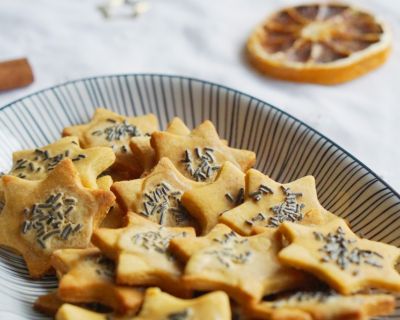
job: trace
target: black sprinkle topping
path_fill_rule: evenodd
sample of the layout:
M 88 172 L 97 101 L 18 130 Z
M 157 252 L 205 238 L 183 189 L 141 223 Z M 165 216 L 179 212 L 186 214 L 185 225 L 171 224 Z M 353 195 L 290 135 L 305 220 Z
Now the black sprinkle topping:
M 262 213 L 258 213 L 258 214 L 250 219 L 246 220 L 245 219 L 245 223 L 251 226 L 252 226 L 256 223 L 254 222 L 265 221 L 266 219 L 266 218 L 264 214 Z
M 186 232 L 179 233 L 175 234 L 168 234 L 162 231 L 165 229 L 161 227 L 156 231 L 149 231 L 145 232 L 137 233 L 131 237 L 132 242 L 137 245 L 147 250 L 151 250 L 157 252 L 161 254 L 166 254 L 169 259 L 175 259 L 168 250 L 170 240 L 177 237 L 186 237 Z
M 56 193 L 51 195 L 42 203 L 35 204 L 30 208 L 24 208 L 24 220 L 21 226 L 21 233 L 25 234 L 31 231 L 35 233 L 37 243 L 44 249 L 46 246 L 46 240 L 57 236 L 60 240 L 68 240 L 69 236 L 77 232 L 81 229 L 82 225 L 71 222 L 68 216 L 75 208 L 77 201 L 73 198 L 67 197 L 62 193 Z
M 141 214 L 147 217 L 154 216 L 158 216 L 158 223 L 162 225 L 165 223 L 167 216 L 172 216 L 174 220 L 177 225 L 187 225 L 191 218 L 189 214 L 186 210 L 181 203 L 181 197 L 183 193 L 178 190 L 173 190 L 171 186 L 164 182 L 159 183 L 152 191 L 144 193 L 143 209 L 141 212 Z
M 331 298 L 339 296 L 335 291 L 331 290 L 324 291 L 300 291 L 293 293 L 289 294 L 285 294 L 280 297 L 272 302 L 272 308 L 282 308 L 288 305 L 295 306 L 304 302 L 306 303 L 313 302 L 318 303 L 322 303 L 326 302 L 326 301 Z
M 253 200 L 257 201 L 261 200 L 261 199 L 264 194 L 269 194 L 267 193 L 273 194 L 273 191 L 269 187 L 262 184 L 261 184 L 257 190 L 249 194 L 249 195 Z
M 58 154 L 51 156 L 47 150 L 35 149 L 34 152 L 35 155 L 32 160 L 26 159 L 18 159 L 15 163 L 14 167 L 12 168 L 11 172 L 16 174 L 19 178 L 26 178 L 29 176 L 26 174 L 32 174 L 40 172 L 42 168 L 46 171 L 52 171 L 63 159 L 71 157 L 71 151 L 68 149 Z M 87 157 L 85 154 L 80 154 L 70 160 L 74 161 L 78 161 Z
M 324 245 L 318 250 L 322 253 L 321 261 L 322 263 L 335 262 L 342 270 L 346 270 L 351 265 L 359 266 L 365 264 L 378 268 L 384 267 L 381 263 L 383 259 L 382 255 L 376 252 L 369 250 L 363 250 L 355 246 L 357 239 L 348 239 L 343 229 L 339 226 L 334 234 L 330 233 L 325 235 L 320 232 L 314 232 L 314 237 L 316 241 L 324 242 Z M 352 272 L 353 276 L 357 275 L 359 271 L 357 270 Z
M 125 120 L 119 123 L 115 120 L 111 119 L 107 119 L 107 123 L 108 122 L 112 123 L 112 125 L 105 128 L 106 129 L 93 131 L 91 134 L 94 136 L 103 136 L 108 141 L 117 141 L 123 138 L 127 137 L 131 137 L 142 136 L 142 134 L 139 129 L 135 126 L 129 123 Z
M 191 316 L 192 312 L 192 310 L 188 308 L 185 309 L 181 311 L 168 314 L 166 320 L 189 320 Z
M 181 161 L 184 165 L 187 172 L 197 181 L 204 181 L 208 180 L 214 176 L 215 174 L 221 167 L 216 161 L 214 154 L 214 149 L 207 147 L 201 149 L 197 147 L 194 150 L 194 157 L 189 149 L 185 150 L 183 157 Z
M 303 215 L 302 210 L 306 205 L 297 203 L 297 197 L 301 197 L 303 195 L 300 193 L 291 192 L 290 188 L 285 188 L 282 186 L 281 188 L 285 195 L 285 199 L 282 203 L 271 208 L 275 216 L 269 218 L 267 226 L 270 227 L 278 227 L 282 222 L 287 221 L 294 222 L 303 220 Z
M 233 264 L 244 264 L 248 262 L 251 255 L 251 251 L 247 250 L 243 250 L 243 245 L 248 243 L 248 239 L 238 237 L 235 232 L 231 231 L 230 233 L 227 233 L 218 238 L 214 238 L 213 240 L 221 245 L 221 248 L 218 248 L 203 252 L 216 257 L 217 260 L 223 265 L 228 268 Z
M 232 196 L 232 194 L 228 193 L 225 194 L 225 198 L 230 202 L 234 204 L 236 206 L 242 204 L 244 201 L 244 188 L 240 188 L 236 196 Z

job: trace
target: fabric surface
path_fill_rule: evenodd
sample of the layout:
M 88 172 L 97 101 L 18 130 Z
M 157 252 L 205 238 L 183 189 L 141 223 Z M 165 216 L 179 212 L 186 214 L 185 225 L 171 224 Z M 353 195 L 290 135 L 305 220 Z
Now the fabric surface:
M 58 83 L 78 78 L 105 74 L 143 72 L 164 73 L 191 76 L 223 84 L 253 95 L 271 103 L 299 118 L 330 138 L 358 158 L 400 192 L 400 150 L 398 143 L 400 136 L 400 91 L 400 53 L 399 48 L 400 2 L 395 0 L 360 0 L 351 2 L 371 10 L 386 20 L 392 28 L 394 48 L 389 61 L 381 68 L 355 81 L 341 85 L 328 87 L 316 85 L 288 83 L 267 78 L 260 75 L 247 65 L 243 52 L 244 44 L 253 27 L 276 8 L 305 1 L 289 0 L 272 1 L 262 0 L 152 0 L 150 11 L 135 19 L 123 19 L 105 20 L 96 7 L 104 3 L 100 0 L 1 0 L 0 5 L 0 60 L 10 59 L 25 56 L 29 58 L 35 73 L 35 83 L 27 88 L 0 94 L 0 105 L 4 105 L 27 94 Z

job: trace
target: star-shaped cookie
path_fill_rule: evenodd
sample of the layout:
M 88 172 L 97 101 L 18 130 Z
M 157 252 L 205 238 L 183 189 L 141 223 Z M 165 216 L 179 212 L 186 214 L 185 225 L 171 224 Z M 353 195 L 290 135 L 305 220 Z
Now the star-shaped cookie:
M 151 139 L 151 144 L 156 153 L 156 161 L 164 157 L 168 157 L 182 174 L 191 179 L 198 181 L 205 181 L 209 182 L 214 180 L 217 173 L 225 161 L 230 161 L 244 172 L 255 164 L 255 153 L 250 151 L 234 149 L 227 146 L 224 143 L 219 137 L 213 124 L 209 121 L 205 121 L 196 128 L 188 135 L 179 135 L 166 132 L 153 132 Z
M 202 291 L 223 290 L 232 298 L 240 304 L 252 301 L 258 301 L 265 295 L 307 285 L 314 280 L 305 274 L 294 269 L 285 267 L 278 261 L 277 254 L 282 247 L 282 243 L 279 232 L 275 229 L 269 229 L 260 234 L 248 237 L 240 237 L 228 227 L 222 224 L 217 224 L 206 237 L 179 239 L 171 239 L 170 250 L 182 260 L 187 262 L 184 272 L 183 281 L 190 289 Z
M 148 114 L 143 116 L 133 117 L 126 117 L 118 114 L 106 109 L 100 108 L 95 110 L 95 113 L 90 123 L 68 127 L 63 130 L 63 136 L 77 136 L 83 147 L 87 148 L 96 146 L 111 147 L 116 155 L 116 160 L 112 168 L 117 171 L 119 177 L 132 178 L 138 177 L 141 173 L 141 165 L 133 155 L 129 146 L 130 138 L 140 136 L 148 136 L 154 131 L 158 130 L 158 119 L 152 114 Z
M 3 176 L 3 188 L 5 196 L 5 205 L 0 215 L 0 244 L 10 247 L 22 254 L 27 264 L 30 275 L 34 278 L 40 278 L 51 268 L 50 256 L 56 249 L 67 248 L 84 248 L 88 246 L 93 229 L 97 227 L 116 198 L 111 192 L 95 189 L 88 189 L 83 187 L 77 171 L 70 159 L 64 159 L 49 174 L 45 180 L 31 181 L 12 176 Z
M 155 152 L 153 148 L 150 143 L 150 139 L 147 137 L 132 137 L 130 143 L 130 147 L 133 153 L 142 167 L 142 177 L 148 174 L 155 165 L 157 164 Z M 179 118 L 175 117 L 168 125 L 165 131 L 171 133 L 179 135 L 190 135 L 190 130 L 186 126 L 183 121 Z
M 110 148 L 102 147 L 96 147 L 85 149 L 80 149 L 78 137 L 65 137 L 57 141 L 44 147 L 28 150 L 19 151 L 13 153 L 13 165 L 11 171 L 7 174 L 30 180 L 42 180 L 64 159 L 68 158 L 72 160 L 74 165 L 78 172 L 84 186 L 90 188 L 97 188 L 96 180 L 99 175 L 113 164 L 115 160 L 115 156 Z
M 315 319 L 322 320 L 341 320 L 345 319 L 360 320 L 366 320 L 373 316 L 381 316 L 390 314 L 394 311 L 395 305 L 395 300 L 393 296 L 382 294 L 370 294 L 372 295 L 361 294 L 346 296 L 339 295 L 331 291 L 302 291 L 291 294 L 287 294 L 271 301 L 264 301 L 257 304 L 250 305 L 246 310 L 248 315 L 255 319 L 264 319 L 285 320 L 289 319 L 304 320 L 311 320 Z
M 283 223 L 279 229 L 284 235 L 290 244 L 279 253 L 279 260 L 286 265 L 307 271 L 324 281 L 341 294 L 349 294 L 367 288 L 380 288 L 400 292 L 400 274 L 395 270 L 395 265 L 400 257 L 400 251 L 397 247 L 382 243 L 359 238 L 354 234 L 343 219 L 337 218 L 324 225 L 316 226 L 306 226 L 287 222 Z
M 323 208 L 318 201 L 315 184 L 315 179 L 311 176 L 307 176 L 292 182 L 285 184 L 278 183 L 268 177 L 255 169 L 252 169 L 247 172 L 245 177 L 246 191 L 245 202 L 239 206 L 222 214 L 219 221 L 229 226 L 237 232 L 243 235 L 250 235 L 254 226 L 277 227 L 284 221 L 288 221 L 297 222 L 303 224 L 318 224 L 323 223 L 334 216 Z M 312 208 L 317 210 L 310 211 Z
M 192 189 L 196 189 L 205 184 L 188 179 L 179 172 L 168 158 L 163 158 L 145 178 L 128 181 L 122 181 L 114 183 L 111 190 L 116 194 L 119 205 L 125 212 L 130 211 L 135 212 L 158 224 L 172 227 L 179 226 L 188 226 L 197 227 L 196 222 L 181 203 L 181 197 L 184 192 Z
M 128 226 L 118 229 L 112 229 L 100 228 L 95 231 L 92 238 L 92 242 L 107 256 L 116 262 L 116 280 L 118 284 L 132 285 L 159 286 L 164 290 L 180 296 L 186 296 L 189 292 L 181 284 L 182 267 L 169 250 L 169 243 L 171 239 L 183 237 L 182 238 L 188 239 L 195 236 L 194 228 L 180 228 L 164 227 L 150 221 L 138 215 L 132 213 L 128 213 Z
M 210 320 L 231 320 L 231 316 L 229 300 L 228 296 L 223 292 L 219 291 L 206 294 L 194 299 L 180 299 L 163 292 L 157 288 L 149 288 L 146 291 L 143 305 L 140 312 L 136 317 L 127 318 L 133 320 Z M 57 314 L 56 320 L 74 320 L 78 319 L 97 320 L 104 320 L 109 319 L 109 317 L 74 306 L 66 304 L 62 306 Z
M 59 280 L 58 295 L 62 301 L 76 303 L 99 303 L 112 308 L 117 314 L 134 314 L 142 304 L 144 292 L 142 289 L 138 288 L 116 285 L 114 280 L 115 272 L 115 266 L 113 261 L 107 258 L 96 248 L 90 248 L 86 249 L 63 249 L 55 251 L 52 256 L 52 264 L 58 275 L 62 275 Z
M 244 198 L 244 173 L 238 168 L 230 162 L 225 162 L 218 174 L 215 181 L 209 184 L 186 191 L 182 197 L 182 204 L 199 223 L 201 228 L 201 234 L 206 235 L 218 222 L 218 218 L 222 213 L 235 207 L 241 204 Z

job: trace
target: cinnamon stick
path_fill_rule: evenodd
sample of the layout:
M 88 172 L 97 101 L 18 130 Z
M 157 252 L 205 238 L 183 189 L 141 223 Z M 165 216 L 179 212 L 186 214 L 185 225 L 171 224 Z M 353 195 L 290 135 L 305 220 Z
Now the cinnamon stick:
M 18 88 L 26 86 L 32 83 L 34 78 L 32 70 L 28 61 L 25 57 L 21 59 L 19 59 L 2 62 L 0 64 L 0 91 L 9 90 Z

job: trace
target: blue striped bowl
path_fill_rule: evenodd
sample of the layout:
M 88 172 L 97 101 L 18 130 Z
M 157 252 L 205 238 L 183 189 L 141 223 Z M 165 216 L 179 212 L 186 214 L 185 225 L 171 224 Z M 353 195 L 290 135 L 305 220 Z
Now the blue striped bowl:
M 286 182 L 310 174 L 315 176 L 320 200 L 325 208 L 348 220 L 355 231 L 368 238 L 400 246 L 400 196 L 365 165 L 334 143 L 301 121 L 265 102 L 235 90 L 209 82 L 178 76 L 143 74 L 132 74 L 89 78 L 65 83 L 30 95 L 0 108 L 0 170 L 5 171 L 10 168 L 12 151 L 45 145 L 59 138 L 63 127 L 88 121 L 97 106 L 103 106 L 124 115 L 137 115 L 153 112 L 159 117 L 162 128 L 173 116 L 180 116 L 191 128 L 207 118 L 213 121 L 222 137 L 228 139 L 232 146 L 254 150 L 257 154 L 257 168 L 280 182 Z M 0 248 L 0 319 L 43 319 L 41 315 L 32 311 L 32 303 L 38 295 L 44 294 L 56 286 L 55 278 L 50 277 L 37 281 L 31 281 L 21 258 Z M 400 318 L 400 302 L 397 311 L 393 318 Z

